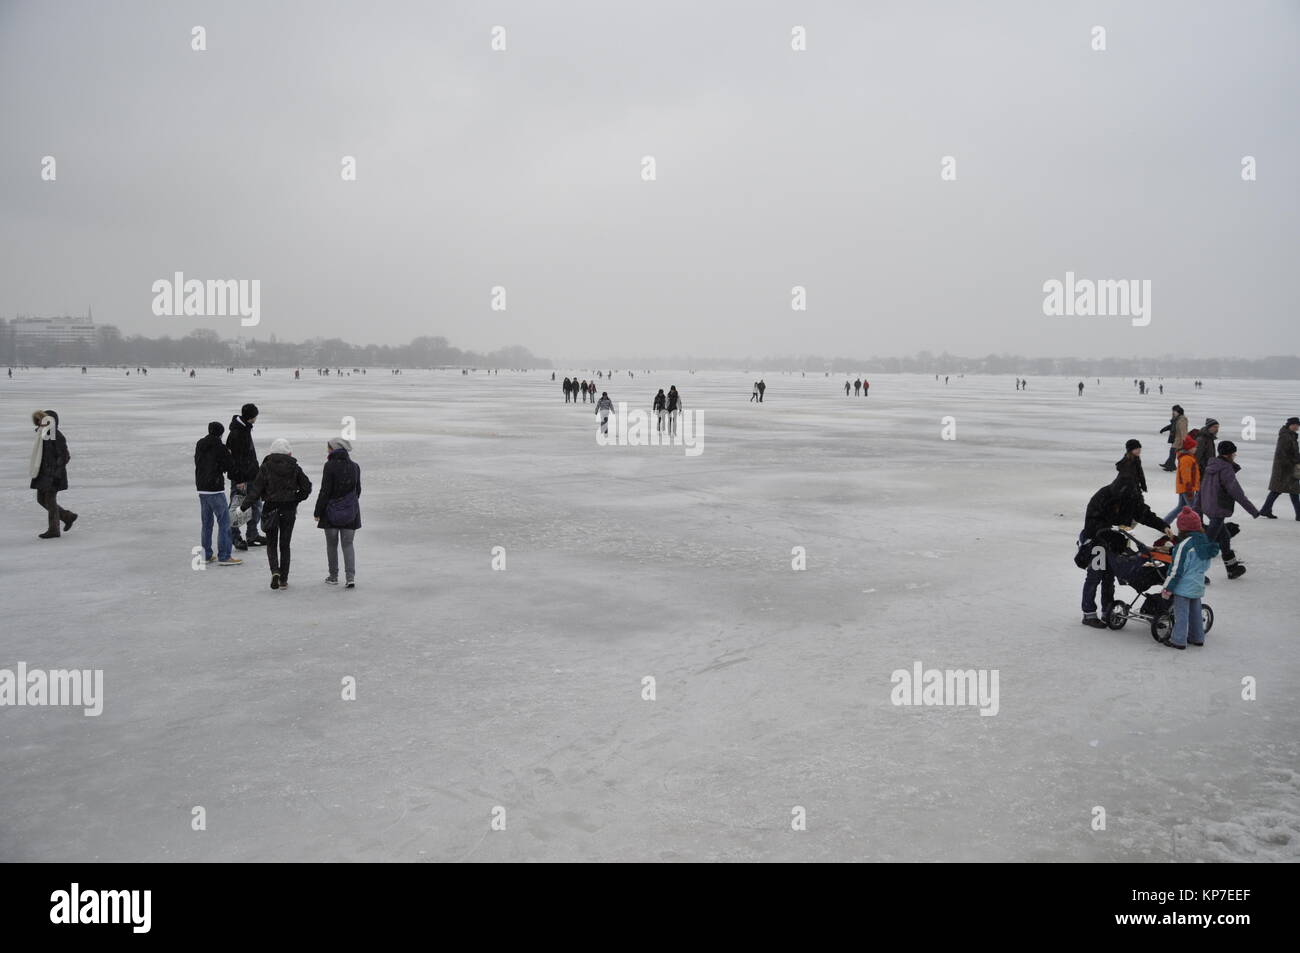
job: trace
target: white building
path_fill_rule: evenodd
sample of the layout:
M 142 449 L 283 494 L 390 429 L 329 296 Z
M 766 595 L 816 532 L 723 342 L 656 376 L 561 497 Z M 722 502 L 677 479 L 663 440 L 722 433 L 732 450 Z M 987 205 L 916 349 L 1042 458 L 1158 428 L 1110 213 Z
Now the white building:
M 20 349 L 83 343 L 93 346 L 97 340 L 97 330 L 90 316 L 82 317 L 63 316 L 59 317 L 39 318 L 17 317 L 10 324 L 15 346 Z

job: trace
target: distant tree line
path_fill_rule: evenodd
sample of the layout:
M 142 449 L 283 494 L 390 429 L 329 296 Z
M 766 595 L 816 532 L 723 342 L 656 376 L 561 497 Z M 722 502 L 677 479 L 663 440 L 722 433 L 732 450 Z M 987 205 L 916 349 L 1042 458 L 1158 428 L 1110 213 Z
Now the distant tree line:
M 816 355 L 733 359 L 720 359 L 680 356 L 664 359 L 623 359 L 597 362 L 597 366 L 655 369 L 722 369 L 775 373 L 786 371 L 823 374 L 829 371 L 832 376 L 876 373 L 973 374 L 1024 376 L 1055 376 L 1151 378 L 1162 377 L 1300 379 L 1300 356 L 1286 355 L 1254 359 L 1225 357 L 1180 358 L 1174 357 L 1094 358 L 1037 358 L 1000 354 L 972 358 L 924 351 L 910 357 L 825 357 Z
M 9 324 L 0 320 L 0 363 L 11 365 L 105 365 L 179 366 L 408 367 L 461 366 L 507 368 L 550 368 L 551 361 L 534 356 L 526 347 L 511 346 L 485 353 L 459 349 L 440 336 L 420 336 L 405 345 L 354 345 L 337 338 L 317 338 L 297 343 L 280 341 L 273 335 L 267 340 L 225 341 L 212 329 L 197 329 L 180 338 L 135 336 L 125 337 L 112 325 L 99 325 L 95 342 L 18 344 Z

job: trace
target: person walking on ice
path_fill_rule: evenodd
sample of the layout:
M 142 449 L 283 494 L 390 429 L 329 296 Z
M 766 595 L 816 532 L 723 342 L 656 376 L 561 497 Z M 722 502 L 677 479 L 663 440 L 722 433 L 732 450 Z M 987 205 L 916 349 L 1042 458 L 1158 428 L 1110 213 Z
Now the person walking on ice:
M 1079 398 L 1083 396 L 1085 384 L 1081 381 L 1077 385 L 1078 394 Z
M 600 431 L 603 436 L 608 434 L 608 417 L 615 412 L 613 403 L 608 396 L 607 392 L 603 392 L 595 408 L 595 413 L 600 419 Z
M 310 496 L 312 484 L 293 457 L 290 442 L 283 438 L 278 438 L 271 444 L 271 451 L 263 461 L 256 476 L 248 485 L 247 493 L 240 508 L 247 510 L 263 502 L 262 528 L 266 535 L 266 547 L 271 577 L 270 587 L 275 590 L 287 588 L 290 565 L 291 543 L 298 505 Z
M 653 410 L 657 424 L 657 431 L 662 433 L 664 429 L 664 420 L 666 409 L 667 399 L 664 391 L 661 387 L 653 399 Z
M 1208 537 L 1219 544 L 1229 579 L 1236 579 L 1245 573 L 1246 567 L 1239 562 L 1231 545 L 1231 532 L 1226 522 L 1234 513 L 1235 503 L 1239 503 L 1256 519 L 1260 514 L 1241 488 L 1236 475 L 1241 468 L 1235 461 L 1237 447 L 1231 440 L 1225 440 L 1218 444 L 1216 457 L 1209 462 L 1202 477 L 1199 500 L 1201 511 L 1208 519 L 1205 531 Z
M 683 408 L 681 399 L 675 385 L 671 385 L 667 395 L 666 406 L 668 418 L 668 431 L 670 437 L 676 434 L 677 430 L 677 419 Z
M 317 527 L 325 531 L 328 571 L 325 584 L 338 585 L 338 550 L 341 542 L 344 560 L 346 589 L 354 589 L 356 568 L 354 544 L 354 533 L 362 527 L 358 500 L 361 493 L 360 466 L 350 459 L 351 443 L 342 437 L 328 440 L 328 453 L 314 510 Z
M 1300 521 L 1300 435 L 1300 417 L 1290 417 L 1279 430 L 1270 478 L 1269 490 L 1264 504 L 1260 511 L 1263 516 L 1270 519 L 1278 518 L 1272 512 L 1274 502 L 1283 494 L 1288 495 L 1294 509 L 1296 521 Z
M 1201 601 L 1205 590 L 1205 573 L 1214 559 L 1220 552 L 1220 547 L 1203 533 L 1200 517 L 1189 507 L 1184 507 L 1178 515 L 1176 525 L 1181 538 L 1172 555 L 1172 560 L 1161 595 L 1166 600 L 1172 596 L 1174 622 L 1171 634 L 1161 642 L 1171 648 L 1182 650 L 1188 645 L 1203 646 L 1205 641 Z
M 30 464 L 30 488 L 37 490 L 37 502 L 47 513 L 47 531 L 37 536 L 44 539 L 61 537 L 60 522 L 64 533 L 69 530 L 78 517 L 76 513 L 61 508 L 57 501 L 57 494 L 68 489 L 67 466 L 71 458 L 65 437 L 59 426 L 59 415 L 51 410 L 39 410 L 32 413 L 32 421 L 37 431 Z

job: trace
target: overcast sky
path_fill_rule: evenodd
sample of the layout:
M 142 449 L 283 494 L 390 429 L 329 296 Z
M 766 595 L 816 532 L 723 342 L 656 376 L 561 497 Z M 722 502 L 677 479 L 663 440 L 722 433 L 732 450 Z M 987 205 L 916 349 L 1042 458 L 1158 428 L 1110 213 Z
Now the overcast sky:
M 964 354 L 1251 356 L 1295 352 L 1300 289 L 1300 2 L 759 2 L 556 0 L 513 2 L 0 2 L 0 317 L 86 312 L 129 333 L 182 335 L 201 325 L 234 337 L 238 317 L 154 317 L 152 283 L 163 277 L 260 279 L 263 317 L 247 334 L 398 344 L 427 333 L 479 351 L 516 343 L 555 359 L 629 355 L 901 355 L 924 349 Z M 1042 284 L 1070 270 L 1085 278 L 1151 280 L 1151 325 L 1139 328 L 1125 317 L 1044 317 Z M 791 311 L 791 286 L 807 288 L 807 312 Z M 957 181 L 940 180 L 941 157 L 955 156 Z M 342 156 L 356 156 L 357 181 L 341 179 Z M 793 26 L 807 28 L 807 51 L 791 50 Z M 507 311 L 490 309 L 494 285 L 506 287 Z M 41 180 L 43 156 L 56 157 L 57 181 Z M 1241 180 L 1245 155 L 1256 157 L 1258 181 Z M 205 26 L 207 51 L 191 50 L 193 26 Z M 491 50 L 493 26 L 506 28 L 506 52 Z M 655 157 L 657 181 L 642 181 L 644 155 Z M 1093 26 L 1106 27 L 1106 51 L 1093 51 Z

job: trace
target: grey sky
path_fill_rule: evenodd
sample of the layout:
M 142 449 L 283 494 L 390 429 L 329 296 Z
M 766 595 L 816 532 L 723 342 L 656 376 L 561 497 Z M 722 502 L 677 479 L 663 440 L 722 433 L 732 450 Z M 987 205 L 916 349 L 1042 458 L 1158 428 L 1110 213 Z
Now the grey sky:
M 515 343 L 556 359 L 626 355 L 906 354 L 922 349 L 968 354 L 1009 351 L 1032 355 L 1294 354 L 1300 251 L 1300 4 L 1293 2 L 991 3 L 429 2 L 0 2 L 0 316 L 93 311 L 125 332 L 182 335 L 201 325 L 234 337 L 238 318 L 154 317 L 151 282 L 169 276 L 261 279 L 263 316 L 253 335 L 395 343 L 431 333 L 480 351 Z M 1072 270 L 1081 277 L 1151 279 L 1152 323 L 1137 329 L 1125 317 L 1044 317 L 1042 283 Z M 357 182 L 340 180 L 341 156 L 357 156 Z M 507 287 L 508 311 L 489 309 L 491 286 Z M 808 311 L 790 311 L 790 288 L 807 287 Z M 808 51 L 790 50 L 791 26 L 807 27 Z M 191 26 L 207 28 L 207 52 L 190 50 Z M 1241 181 L 1242 156 L 1258 159 L 1258 182 Z M 641 156 L 656 157 L 658 181 L 641 181 Z M 957 181 L 939 180 L 943 155 L 957 158 Z M 57 182 L 40 180 L 42 156 L 57 158 Z M 506 27 L 508 51 L 490 50 L 490 29 Z M 1107 51 L 1090 49 L 1092 26 L 1106 27 Z

